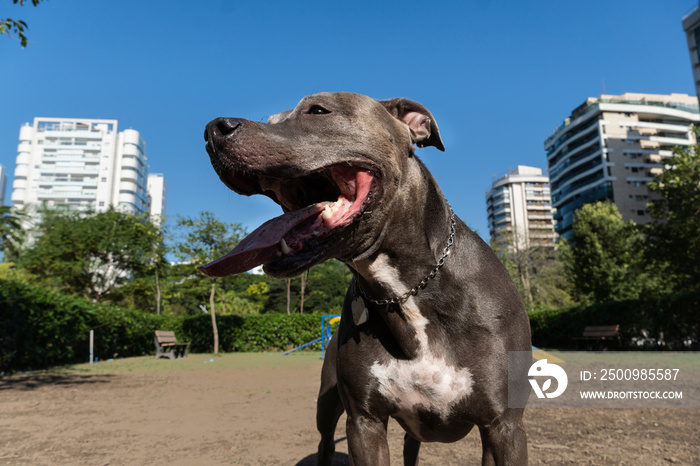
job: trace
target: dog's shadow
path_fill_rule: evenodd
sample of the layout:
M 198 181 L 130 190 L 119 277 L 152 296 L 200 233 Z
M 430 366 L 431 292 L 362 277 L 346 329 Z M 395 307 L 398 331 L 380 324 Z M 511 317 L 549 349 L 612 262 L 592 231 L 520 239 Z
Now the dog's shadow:
M 345 453 L 341 453 L 336 451 L 333 457 L 332 466 L 349 466 L 350 464 L 348 455 Z M 316 452 L 304 458 L 298 462 L 295 466 L 317 466 L 318 462 L 318 456 Z M 335 440 L 336 446 L 339 442 L 347 440 L 346 436 Z
M 334 455 L 332 465 L 335 466 L 350 466 L 348 454 L 342 453 L 336 452 Z M 295 466 L 317 466 L 318 462 L 316 453 L 308 456 L 298 462 Z

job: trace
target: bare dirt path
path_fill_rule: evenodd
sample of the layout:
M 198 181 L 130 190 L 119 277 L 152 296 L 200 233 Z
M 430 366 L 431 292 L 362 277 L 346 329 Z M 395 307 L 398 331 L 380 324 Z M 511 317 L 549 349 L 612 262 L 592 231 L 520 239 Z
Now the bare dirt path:
M 0 377 L 0 464 L 5 465 L 310 465 L 315 464 L 315 450 L 319 438 L 315 428 L 315 404 L 322 362 L 317 352 L 282 357 L 276 354 L 235 354 L 216 357 L 195 354 L 178 361 L 138 358 L 80 366 L 48 372 Z M 528 409 L 525 419 L 531 464 L 620 464 L 637 465 L 700 464 L 700 410 L 676 409 Z M 480 465 L 480 439 L 476 431 L 455 444 L 425 444 L 421 450 L 421 465 Z M 393 420 L 389 427 L 392 464 L 401 464 L 402 431 Z M 343 418 L 337 433 L 336 464 L 348 464 Z

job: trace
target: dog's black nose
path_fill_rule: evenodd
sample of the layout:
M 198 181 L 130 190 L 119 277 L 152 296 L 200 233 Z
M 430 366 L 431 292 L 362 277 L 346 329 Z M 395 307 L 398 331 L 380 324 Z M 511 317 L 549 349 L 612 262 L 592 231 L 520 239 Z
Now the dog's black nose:
M 234 118 L 217 118 L 207 124 L 204 134 L 204 138 L 206 142 L 219 138 L 225 138 L 233 134 L 241 125 L 241 120 Z

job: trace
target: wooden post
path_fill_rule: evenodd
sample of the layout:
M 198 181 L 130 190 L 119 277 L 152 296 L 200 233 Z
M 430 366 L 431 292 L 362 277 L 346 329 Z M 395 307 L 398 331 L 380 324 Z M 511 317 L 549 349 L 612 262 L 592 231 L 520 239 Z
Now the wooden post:
M 90 329 L 89 344 L 89 363 L 92 364 L 94 363 L 94 330 Z

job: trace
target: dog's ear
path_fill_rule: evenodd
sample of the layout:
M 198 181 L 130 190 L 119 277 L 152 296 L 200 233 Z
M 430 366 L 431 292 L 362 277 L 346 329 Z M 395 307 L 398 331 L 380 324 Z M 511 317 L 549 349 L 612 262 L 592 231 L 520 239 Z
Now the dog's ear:
M 402 98 L 395 98 L 393 99 L 379 101 L 387 110 L 391 115 L 407 124 L 411 132 L 412 141 L 418 145 L 418 147 L 433 146 L 442 151 L 446 150 L 442 142 L 437 124 L 431 113 L 422 105 L 416 102 Z
M 269 116 L 268 119 L 267 123 L 269 124 L 273 124 L 278 123 L 283 120 L 287 118 L 288 115 L 292 113 L 293 110 L 289 110 Z

